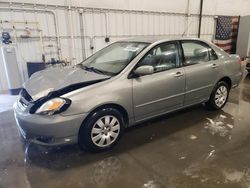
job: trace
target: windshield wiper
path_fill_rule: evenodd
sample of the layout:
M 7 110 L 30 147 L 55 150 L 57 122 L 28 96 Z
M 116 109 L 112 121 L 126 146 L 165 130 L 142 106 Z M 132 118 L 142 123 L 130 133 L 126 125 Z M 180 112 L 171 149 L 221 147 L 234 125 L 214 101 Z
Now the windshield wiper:
M 81 63 L 76 65 L 77 66 L 78 66 L 82 69 L 87 70 L 90 68 L 86 66 Z
M 117 74 L 106 71 L 101 70 L 94 67 L 89 67 L 82 64 L 78 64 L 80 67 L 81 68 L 88 71 L 94 72 L 100 74 L 113 76 Z
M 88 67 L 88 69 L 94 72 L 101 74 L 112 76 L 117 75 L 114 73 L 110 72 L 98 69 L 94 67 Z

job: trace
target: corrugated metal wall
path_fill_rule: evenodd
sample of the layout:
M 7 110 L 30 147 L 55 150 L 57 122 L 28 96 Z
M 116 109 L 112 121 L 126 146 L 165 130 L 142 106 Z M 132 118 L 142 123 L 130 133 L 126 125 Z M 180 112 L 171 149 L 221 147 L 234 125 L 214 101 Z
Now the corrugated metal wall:
M 42 62 L 42 54 L 44 54 L 48 62 L 51 58 L 60 59 L 65 59 L 73 64 L 82 61 L 84 53 L 88 57 L 93 53 L 114 41 L 126 38 L 140 36 L 164 36 L 169 37 L 184 36 L 197 37 L 199 15 L 193 15 L 174 13 L 146 11 L 117 10 L 90 8 L 72 7 L 71 9 L 61 6 L 39 6 L 22 4 L 8 4 L 0 3 L 0 32 L 5 31 L 9 31 L 12 37 L 14 47 L 16 47 L 19 65 L 24 81 L 27 77 L 26 62 Z M 214 16 L 204 15 L 202 21 L 201 37 L 211 41 L 214 33 Z M 84 35 L 84 50 L 82 46 L 80 22 L 82 20 Z M 106 37 L 110 37 L 110 42 L 105 42 Z M 30 38 L 25 37 L 30 31 Z

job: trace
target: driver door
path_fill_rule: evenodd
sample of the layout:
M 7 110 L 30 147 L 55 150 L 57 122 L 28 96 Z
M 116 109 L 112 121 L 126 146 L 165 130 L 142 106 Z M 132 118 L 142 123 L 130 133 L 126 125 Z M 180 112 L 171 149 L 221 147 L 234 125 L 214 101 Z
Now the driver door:
M 139 62 L 135 68 L 145 65 L 153 66 L 154 70 L 154 73 L 150 75 L 146 75 L 135 78 L 134 77 L 132 81 L 133 87 L 133 100 L 135 120 L 139 121 L 155 116 L 166 113 L 167 112 L 182 107 L 184 102 L 185 82 L 185 74 L 184 70 L 180 65 L 178 45 L 176 42 L 166 42 L 158 45 L 152 48 Z

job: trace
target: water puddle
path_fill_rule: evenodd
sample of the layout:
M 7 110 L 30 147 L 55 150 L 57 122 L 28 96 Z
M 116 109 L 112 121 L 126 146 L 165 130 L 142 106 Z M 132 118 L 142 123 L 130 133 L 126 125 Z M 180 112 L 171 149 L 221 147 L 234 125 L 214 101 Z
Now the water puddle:
M 234 127 L 235 126 L 231 124 L 226 122 L 227 121 L 227 117 L 226 116 L 221 114 L 222 115 L 220 115 L 213 119 L 209 118 L 206 118 L 207 121 L 205 126 L 204 128 L 208 130 L 212 135 L 217 135 L 223 137 L 224 137 L 228 136 L 229 140 L 231 137 L 230 132 Z

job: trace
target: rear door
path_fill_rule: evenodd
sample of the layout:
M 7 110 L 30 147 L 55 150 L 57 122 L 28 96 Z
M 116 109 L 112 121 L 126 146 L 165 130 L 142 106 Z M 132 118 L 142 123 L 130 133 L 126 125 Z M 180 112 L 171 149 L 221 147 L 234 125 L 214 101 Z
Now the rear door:
M 150 65 L 154 67 L 154 73 L 150 75 L 141 76 L 132 80 L 133 86 L 133 97 L 134 111 L 136 122 L 147 118 L 165 113 L 168 111 L 179 108 L 183 106 L 184 99 L 185 83 L 185 77 L 183 67 L 180 67 L 179 52 L 179 48 L 177 42 L 168 42 L 157 45 L 150 50 L 138 63 L 135 68 L 145 65 Z
M 215 84 L 219 77 L 221 64 L 219 63 L 218 58 L 214 50 L 205 43 L 200 41 L 192 40 L 186 40 L 181 42 L 183 53 L 183 66 L 185 70 L 186 77 L 185 100 L 184 105 L 190 105 L 202 102 L 208 99 Z

